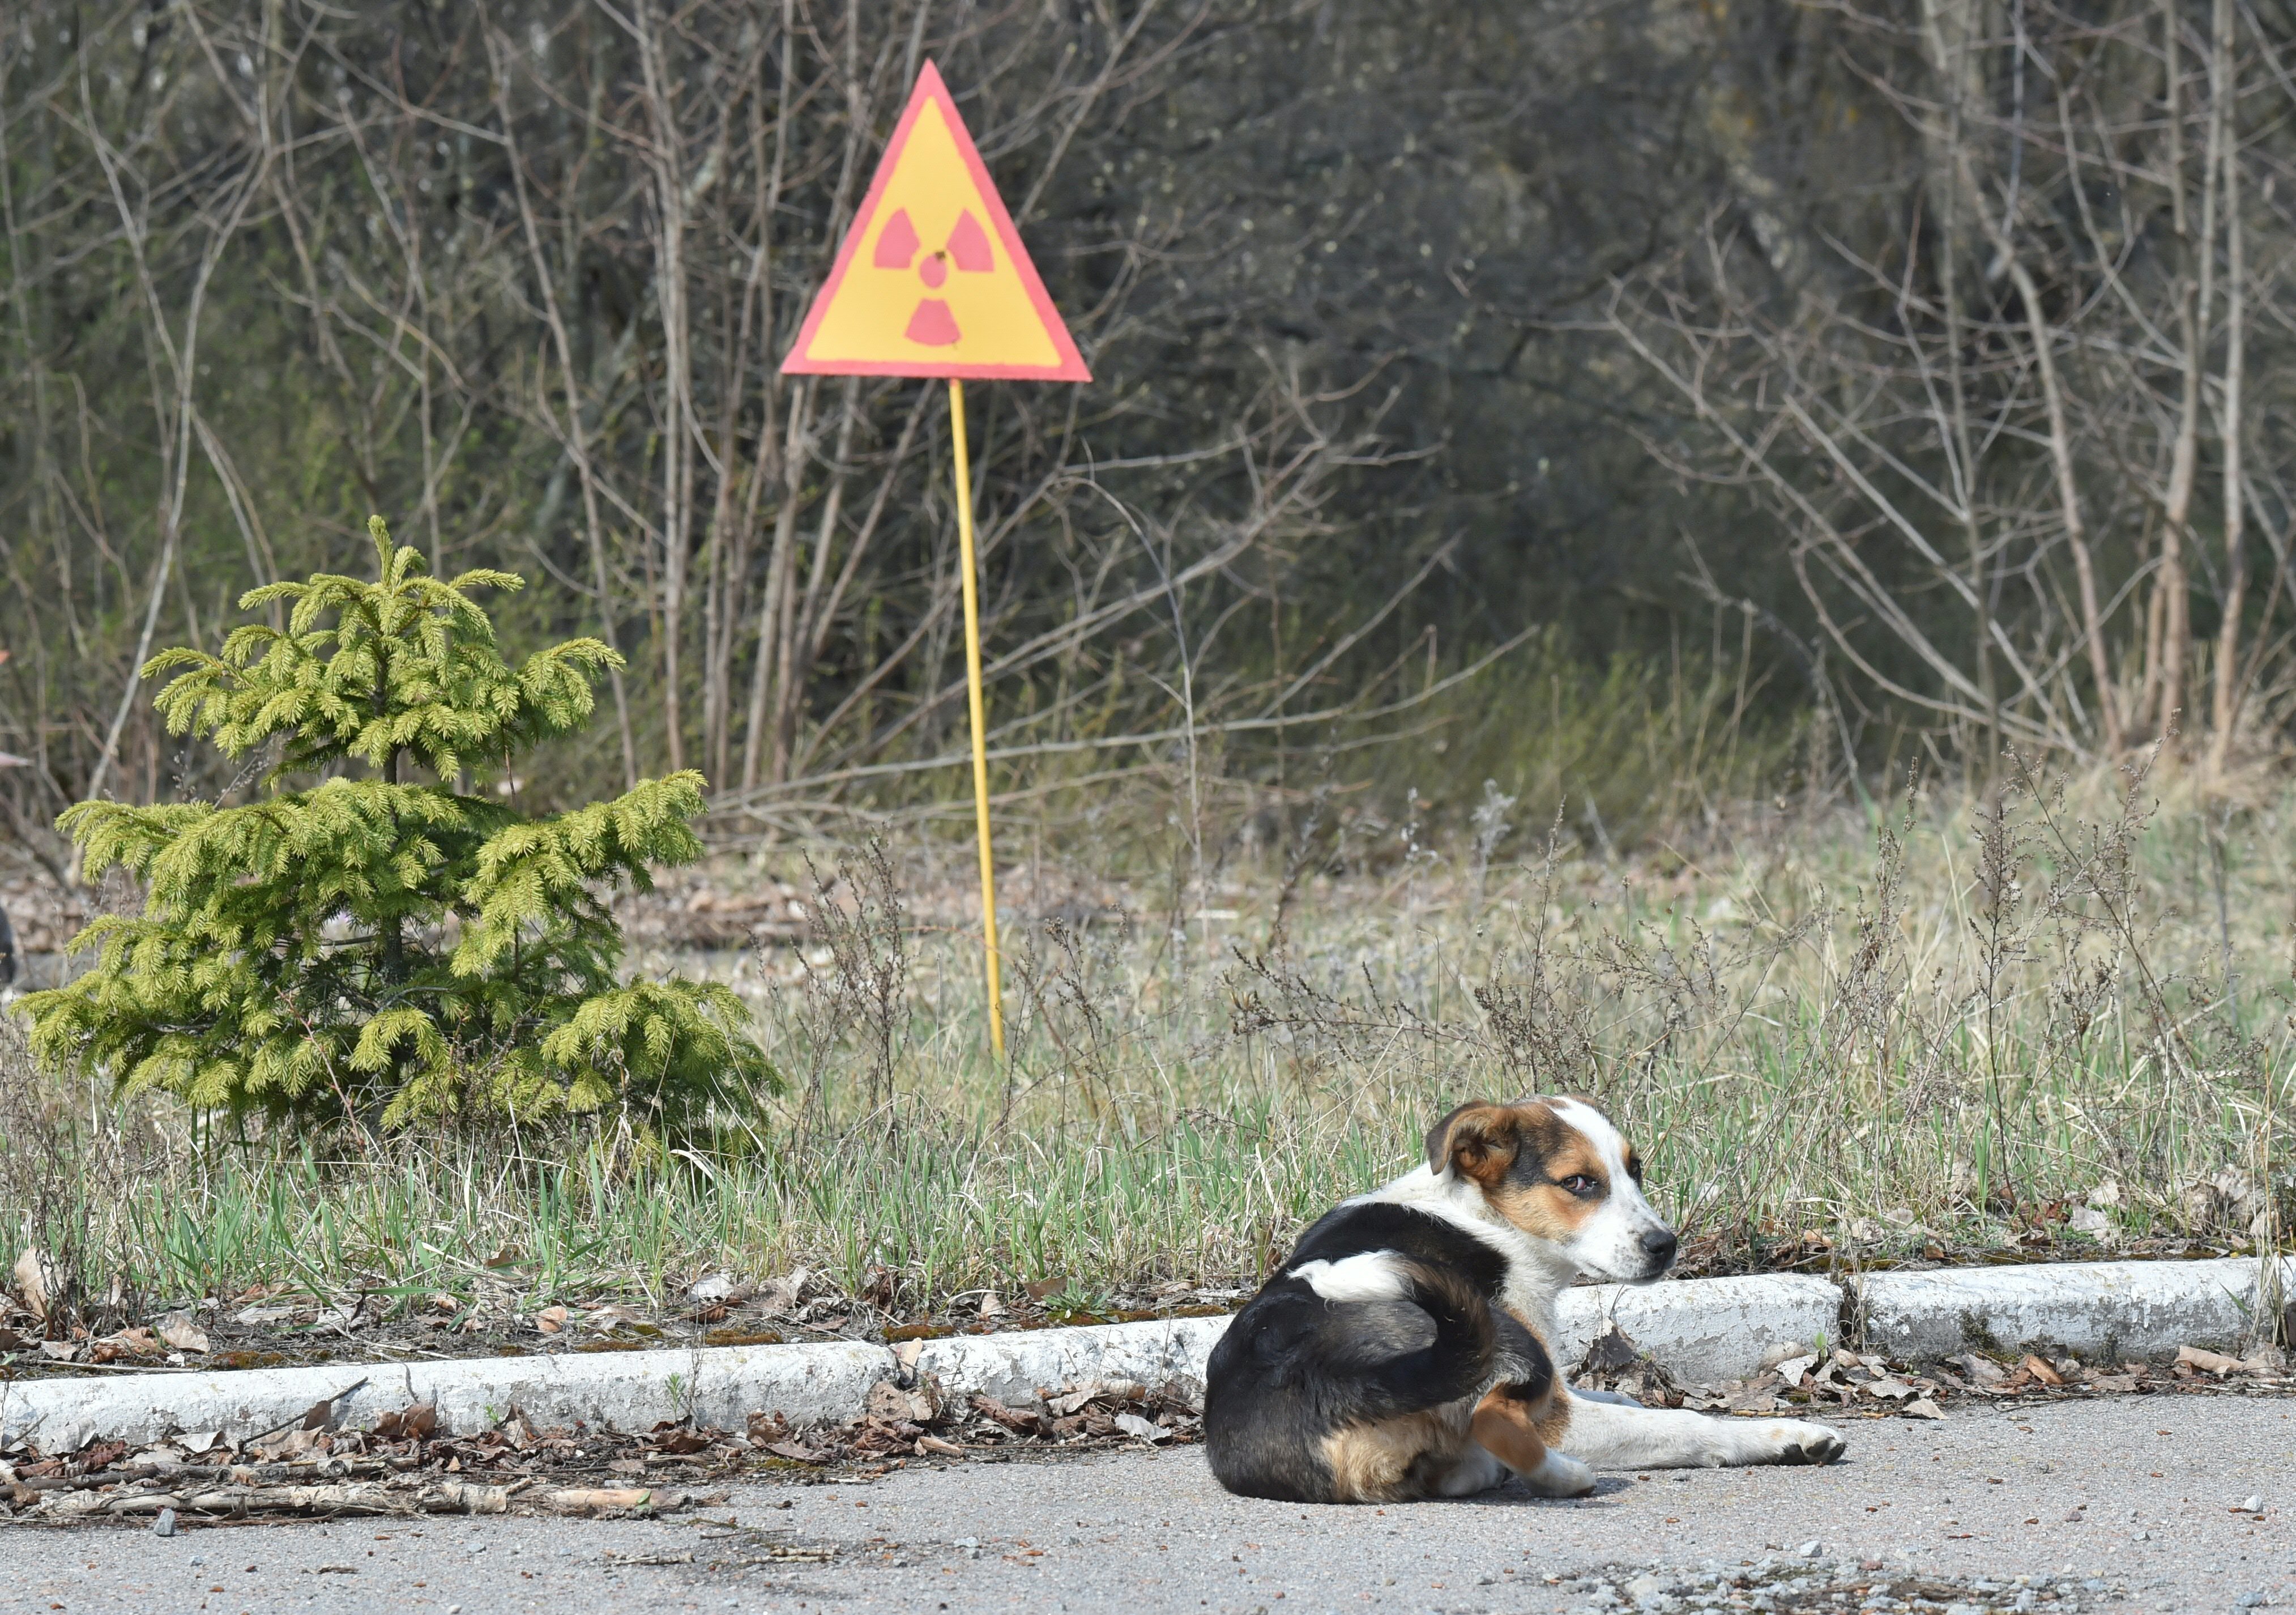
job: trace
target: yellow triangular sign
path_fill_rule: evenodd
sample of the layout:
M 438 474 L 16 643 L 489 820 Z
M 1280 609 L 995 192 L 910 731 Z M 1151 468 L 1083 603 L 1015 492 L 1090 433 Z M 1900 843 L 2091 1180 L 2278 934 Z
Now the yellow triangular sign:
M 781 368 L 783 373 L 1086 381 L 1091 376 L 1043 285 L 933 63 L 927 61 L 834 264 Z

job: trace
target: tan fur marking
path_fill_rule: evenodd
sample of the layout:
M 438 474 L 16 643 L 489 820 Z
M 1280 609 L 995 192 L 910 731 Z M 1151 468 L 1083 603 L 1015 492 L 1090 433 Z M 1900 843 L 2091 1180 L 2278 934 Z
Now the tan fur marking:
M 1536 1420 L 1536 1427 L 1542 1441 L 1550 1448 L 1562 1447 L 1571 1421 L 1572 1403 L 1567 1389 L 1559 1381 L 1545 1408 Z
M 1535 1472 L 1545 1461 L 1547 1446 L 1538 1428 L 1538 1414 L 1549 1398 L 1528 1401 L 1511 1396 L 1505 1387 L 1497 1387 L 1484 1395 L 1475 1409 L 1470 1425 L 1475 1442 L 1518 1473 Z
M 1505 1129 L 1517 1144 L 1501 1171 L 1488 1175 L 1461 1170 L 1476 1180 L 1499 1215 L 1533 1236 L 1566 1243 L 1603 1203 L 1603 1195 L 1584 1200 L 1558 1186 L 1562 1179 L 1581 1174 L 1608 1187 L 1608 1173 L 1600 1157 L 1588 1148 L 1583 1135 L 1556 1115 L 1547 1103 L 1534 1100 L 1508 1106 L 1477 1106 L 1472 1119 L 1479 1130 Z M 1525 1153 L 1537 1161 L 1538 1182 L 1521 1183 L 1510 1170 Z M 1457 1114 L 1451 1124 L 1455 1139 L 1469 1116 Z M 1501 1111 L 1505 1119 L 1480 1115 L 1481 1111 Z
M 1430 1162 L 1439 1170 L 1446 1168 L 1490 1191 L 1499 1185 L 1513 1164 L 1521 1144 L 1518 1108 L 1478 1101 L 1464 1104 L 1439 1121 L 1428 1140 Z
M 1336 1501 L 1380 1503 L 1414 1500 L 1431 1495 L 1432 1486 L 1449 1472 L 1472 1439 L 1470 1405 L 1462 1401 L 1336 1431 L 1324 1440 L 1324 1454 L 1332 1476 L 1333 1496 Z
M 1558 1367 L 1546 1395 L 1529 1408 L 1531 1425 L 1543 1445 L 1550 1449 L 1561 1447 L 1570 1422 L 1570 1399 Z M 1529 1316 L 1510 1307 L 1506 1311 L 1535 1340 L 1552 1365 L 1555 1361 L 1553 1344 Z

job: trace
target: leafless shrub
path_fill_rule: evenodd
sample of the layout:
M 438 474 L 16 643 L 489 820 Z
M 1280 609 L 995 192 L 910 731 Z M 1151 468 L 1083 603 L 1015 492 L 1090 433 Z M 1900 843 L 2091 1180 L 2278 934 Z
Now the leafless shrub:
M 1546 843 L 1543 861 L 1521 909 L 1529 916 L 1520 940 L 1500 939 L 1486 980 L 1472 991 L 1504 1072 L 1524 1091 L 1599 1091 L 1603 1088 L 1595 1016 L 1598 998 L 1581 959 L 1554 945 L 1551 917 L 1556 911 L 1558 866 L 1563 851 L 1562 809 L 1559 806 Z
M 1112 1115 L 1117 1101 L 1127 1007 L 1118 981 L 1119 952 L 1135 936 L 1131 915 L 1119 913 L 1102 923 L 1062 914 L 1048 915 L 1038 927 L 1043 945 L 1007 955 L 1024 1012 L 1007 1031 L 1015 1044 L 1039 1029 L 1054 1045 L 1059 1082 L 1080 1094 L 1095 1122 Z M 1008 1082 L 1002 1119 L 1009 1119 L 1015 1091 Z
M 829 1103 L 828 1073 L 842 1053 L 857 1043 L 865 1071 L 860 1089 L 865 1109 L 874 1111 L 891 1103 L 912 1012 L 910 955 L 898 876 L 882 838 L 872 837 L 857 856 L 840 852 L 834 875 L 825 877 L 808 855 L 812 893 L 806 920 L 811 944 L 800 994 L 805 1102 L 808 1112 L 820 1117 Z

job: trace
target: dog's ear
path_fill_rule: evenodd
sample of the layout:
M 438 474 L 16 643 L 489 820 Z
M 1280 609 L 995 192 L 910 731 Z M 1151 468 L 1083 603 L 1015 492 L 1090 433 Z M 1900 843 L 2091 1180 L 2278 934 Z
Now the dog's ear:
M 1427 1135 L 1426 1144 L 1430 1169 L 1439 1176 L 1447 1168 L 1488 1185 L 1513 1164 L 1520 1145 L 1519 1123 L 1511 1109 L 1477 1099 L 1462 1104 L 1437 1121 Z
M 1472 1100 L 1456 1106 L 1436 1121 L 1425 1135 L 1425 1153 L 1431 1171 L 1439 1176 L 1445 1170 L 1449 1161 L 1451 1135 L 1456 1124 L 1469 1111 L 1487 1107 L 1489 1101 Z

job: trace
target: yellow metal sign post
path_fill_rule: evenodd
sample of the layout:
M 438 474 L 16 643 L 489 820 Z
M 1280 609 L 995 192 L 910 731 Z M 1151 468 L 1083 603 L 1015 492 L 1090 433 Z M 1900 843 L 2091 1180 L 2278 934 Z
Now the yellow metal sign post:
M 985 734 L 985 710 L 979 622 L 970 465 L 962 379 L 951 376 L 948 382 L 955 504 L 958 513 L 962 575 L 961 581 L 968 683 L 968 701 L 986 960 L 987 993 L 993 1049 L 1000 1058 L 1004 1053 L 1000 958 L 996 906 Z
M 1087 381 L 1090 374 L 1045 288 L 934 64 L 926 62 L 830 273 L 781 368 L 784 374 L 856 374 L 947 379 L 948 382 L 987 985 L 992 1047 L 1002 1057 L 1004 1042 L 971 472 L 962 387 L 965 379 Z

